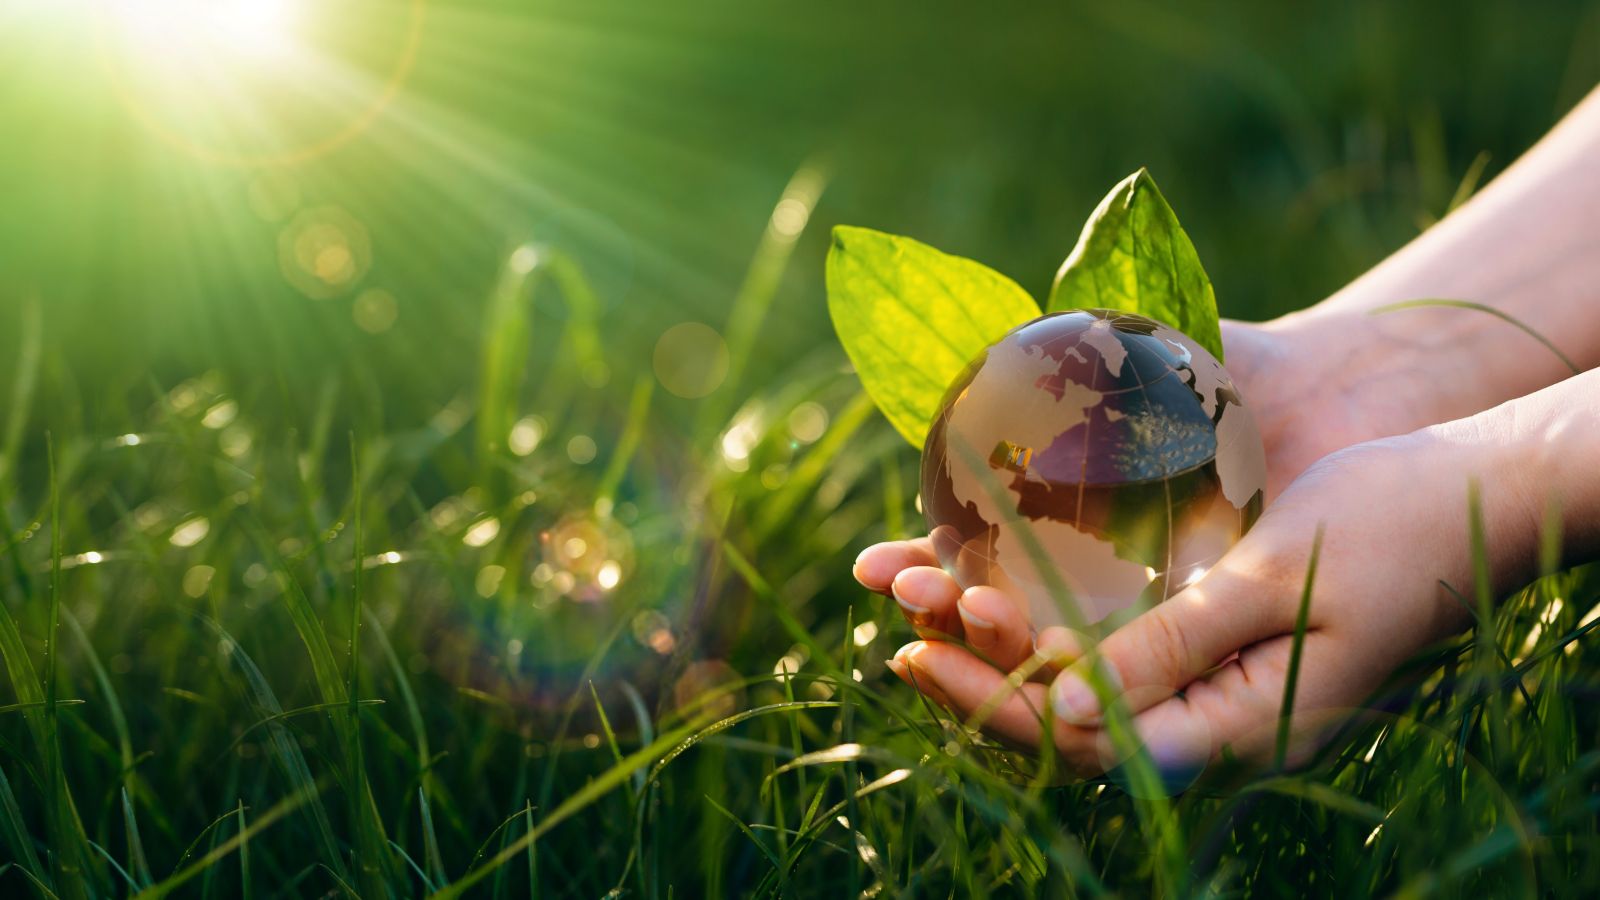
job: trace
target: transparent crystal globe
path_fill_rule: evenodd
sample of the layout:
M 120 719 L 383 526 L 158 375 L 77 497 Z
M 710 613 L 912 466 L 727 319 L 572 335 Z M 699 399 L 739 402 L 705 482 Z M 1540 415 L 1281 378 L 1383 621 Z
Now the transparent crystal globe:
M 927 437 L 921 468 L 921 502 L 941 563 L 966 587 L 987 583 L 999 587 L 1027 610 L 1034 625 L 1118 623 L 1196 581 L 1254 523 L 1263 505 L 1265 462 L 1260 432 L 1221 363 L 1187 336 L 1148 318 L 1109 310 L 1080 310 L 1046 315 L 1015 328 L 987 349 L 952 383 Z

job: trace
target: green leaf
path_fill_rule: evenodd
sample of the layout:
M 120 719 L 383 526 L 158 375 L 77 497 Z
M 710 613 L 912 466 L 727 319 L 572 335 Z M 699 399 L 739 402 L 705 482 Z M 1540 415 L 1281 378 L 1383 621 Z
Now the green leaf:
M 1017 283 L 976 262 L 943 253 L 917 241 L 864 228 L 841 226 L 834 229 L 826 276 L 830 314 L 837 333 L 868 394 L 901 435 L 920 449 L 950 383 L 985 349 L 1012 328 L 1041 314 L 1036 302 Z
M 1058 272 L 1048 306 L 1050 311 L 1086 308 L 1104 308 L 1134 313 L 1165 323 L 1186 334 L 1221 361 L 1223 354 L 1214 290 L 1193 245 L 1148 172 L 1142 168 L 1119 183 L 1102 201 L 1081 232 L 1079 241 Z

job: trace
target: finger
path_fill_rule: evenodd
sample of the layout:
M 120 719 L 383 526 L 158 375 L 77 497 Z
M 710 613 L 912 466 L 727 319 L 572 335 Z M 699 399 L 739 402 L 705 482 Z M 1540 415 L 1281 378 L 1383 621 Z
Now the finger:
M 964 636 L 963 622 L 956 609 L 961 590 L 952 577 L 942 569 L 930 566 L 914 566 L 900 571 L 892 580 L 891 593 L 907 619 L 922 637 L 937 640 L 961 640 Z
M 1283 636 L 1252 647 L 1208 677 L 1190 685 L 1181 697 L 1168 698 L 1134 717 L 1134 725 L 1150 755 L 1163 771 L 1193 770 L 1220 756 L 1224 745 L 1234 758 L 1257 763 L 1270 762 L 1276 755 L 1286 675 L 1292 650 L 1292 637 Z M 1367 679 L 1344 664 L 1349 654 L 1339 652 L 1332 641 L 1314 634 L 1306 638 L 1300 662 L 1302 677 L 1298 682 L 1289 729 L 1285 763 L 1294 767 L 1315 751 L 1330 725 L 1341 720 L 1347 707 L 1365 695 Z
M 951 702 L 943 693 L 936 678 L 925 667 L 913 667 L 912 660 L 922 652 L 922 648 L 935 645 L 953 646 L 943 642 L 914 641 L 901 647 L 892 658 L 886 661 L 886 665 L 896 676 L 935 703 L 946 708 L 952 708 Z
M 982 719 L 974 723 L 996 738 L 1017 746 L 1033 748 L 1039 745 L 1045 698 L 1045 686 L 1032 683 L 1013 685 L 1004 674 L 960 646 L 945 642 L 915 642 L 901 649 L 893 661 L 897 672 L 906 672 L 901 677 L 967 722 L 980 714 Z
M 1002 671 L 1010 671 L 1023 664 L 1033 653 L 1033 641 L 1030 623 L 1022 606 L 996 588 L 985 586 L 971 587 L 959 596 L 957 610 L 968 644 L 980 655 Z
M 1109 689 L 1121 695 L 1130 712 L 1139 712 L 1166 698 L 1243 648 L 1293 629 L 1294 604 L 1273 589 L 1278 579 L 1263 581 L 1230 569 L 1219 570 L 1114 631 L 1087 657 L 1067 670 L 1053 683 L 1051 696 L 1058 718 L 1077 725 L 1098 723 L 1101 713 L 1100 702 L 1086 677 L 1089 665 L 1098 665 Z
M 902 570 L 915 566 L 936 566 L 940 564 L 927 537 L 912 540 L 883 542 L 866 548 L 858 557 L 853 567 L 853 574 L 862 585 L 878 593 L 889 594 L 893 580 Z
M 1063 626 L 1049 626 L 1039 632 L 1034 641 L 1034 653 L 1039 657 L 1040 665 L 1030 678 L 1048 685 L 1062 671 L 1083 657 L 1085 647 L 1092 646 L 1092 642 L 1085 635 Z

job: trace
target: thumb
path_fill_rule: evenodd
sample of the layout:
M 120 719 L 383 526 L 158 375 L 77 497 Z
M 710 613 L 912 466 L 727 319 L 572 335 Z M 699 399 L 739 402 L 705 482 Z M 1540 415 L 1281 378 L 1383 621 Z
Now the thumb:
M 1244 576 L 1242 571 L 1262 571 L 1261 567 L 1223 564 L 1195 584 L 1112 632 L 1090 653 L 1059 676 L 1050 689 L 1056 717 L 1069 724 L 1091 725 L 1101 717 L 1101 702 L 1087 679 L 1089 667 L 1097 665 L 1107 690 L 1122 697 L 1131 715 L 1167 698 L 1241 649 L 1294 628 L 1294 605 L 1281 595 L 1279 580 Z

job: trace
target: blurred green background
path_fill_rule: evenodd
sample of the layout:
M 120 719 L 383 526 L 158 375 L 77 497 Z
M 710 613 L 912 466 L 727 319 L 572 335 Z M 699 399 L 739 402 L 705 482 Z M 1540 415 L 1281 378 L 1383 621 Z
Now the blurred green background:
M 819 277 L 828 225 L 847 221 L 907 234 L 997 267 L 1041 295 L 1092 206 L 1114 181 L 1143 164 L 1154 172 L 1202 253 L 1226 315 L 1268 317 L 1318 300 L 1442 214 L 1482 153 L 1488 178 L 1526 148 L 1600 77 L 1600 15 L 1592 3 L 1095 4 L 1042 4 L 1002 11 L 955 3 L 642 3 L 428 2 L 416 56 L 393 103 L 353 140 L 293 165 L 261 168 L 203 161 L 158 139 L 129 112 L 114 79 L 210 145 L 249 156 L 312 141 L 366 107 L 406 46 L 407 1 L 312 4 L 295 27 L 347 72 L 352 88 L 306 122 L 301 94 L 226 95 L 201 72 L 186 89 L 139 94 L 138 60 L 96 34 L 91 0 L 10 0 L 0 56 L 0 294 L 9 310 L 29 296 L 42 304 L 53 359 L 92 393 L 213 368 L 246 380 L 283 379 L 293 395 L 341 370 L 364 369 L 408 395 L 385 400 L 410 420 L 446 399 L 474 370 L 481 309 L 509 249 L 527 241 L 568 248 L 597 284 L 610 354 L 647 351 L 667 325 L 695 319 L 720 327 L 774 203 L 798 167 L 815 164 L 830 180 L 759 342 L 770 372 L 830 340 Z M 326 300 L 304 297 L 280 273 L 277 238 L 296 210 L 333 205 L 348 211 L 371 235 L 370 265 Z M 352 321 L 353 298 L 373 286 L 395 297 L 394 327 L 374 338 Z M 252 209 L 251 187 L 288 196 Z M 14 346 L 15 313 L 0 318 Z
M 0 767 L 18 801 L 0 804 L 3 858 L 72 896 L 150 886 L 205 848 L 276 803 L 303 802 L 291 822 L 191 873 L 201 895 L 252 886 L 404 896 L 480 875 L 483 852 L 525 847 L 538 816 L 577 796 L 574 817 L 492 878 L 497 897 L 522 879 L 593 897 L 623 885 L 654 897 L 776 892 L 780 867 L 817 896 L 859 894 L 870 882 L 936 892 L 1043 883 L 1063 871 L 1141 896 L 1160 884 L 1170 835 L 1121 841 L 1140 804 L 1105 784 L 1022 790 L 1007 762 L 925 708 L 881 664 L 910 633 L 892 606 L 853 585 L 848 564 L 866 542 L 914 533 L 915 456 L 862 397 L 829 325 L 821 276 L 829 226 L 845 222 L 905 234 L 998 268 L 1041 297 L 1092 208 L 1117 179 L 1147 165 L 1199 248 L 1226 316 L 1263 319 L 1315 302 L 1399 247 L 1515 159 L 1600 79 L 1600 8 L 1592 3 L 1065 4 L 638 2 L 535 3 L 498 0 L 0 0 L 0 647 L 10 676 L 0 715 Z M 1191 791 L 1173 805 L 1205 883 L 1287 890 L 1286 872 L 1382 894 L 1404 885 L 1600 884 L 1593 810 L 1594 651 L 1569 642 L 1594 593 L 1576 581 L 1552 583 L 1501 608 L 1502 654 L 1536 661 L 1538 724 L 1505 730 L 1449 672 L 1393 726 L 1363 734 L 1365 751 L 1261 794 Z M 579 789 L 695 716 L 760 711 L 761 718 L 706 740 L 650 783 L 629 772 L 586 800 Z M 843 743 L 872 751 L 811 776 L 774 767 Z M 83 822 L 79 835 L 45 788 L 57 771 Z M 878 775 L 888 779 L 858 810 L 852 789 Z M 89 872 L 79 893 L 57 863 Z M 51 512 L 51 456 L 62 508 Z

